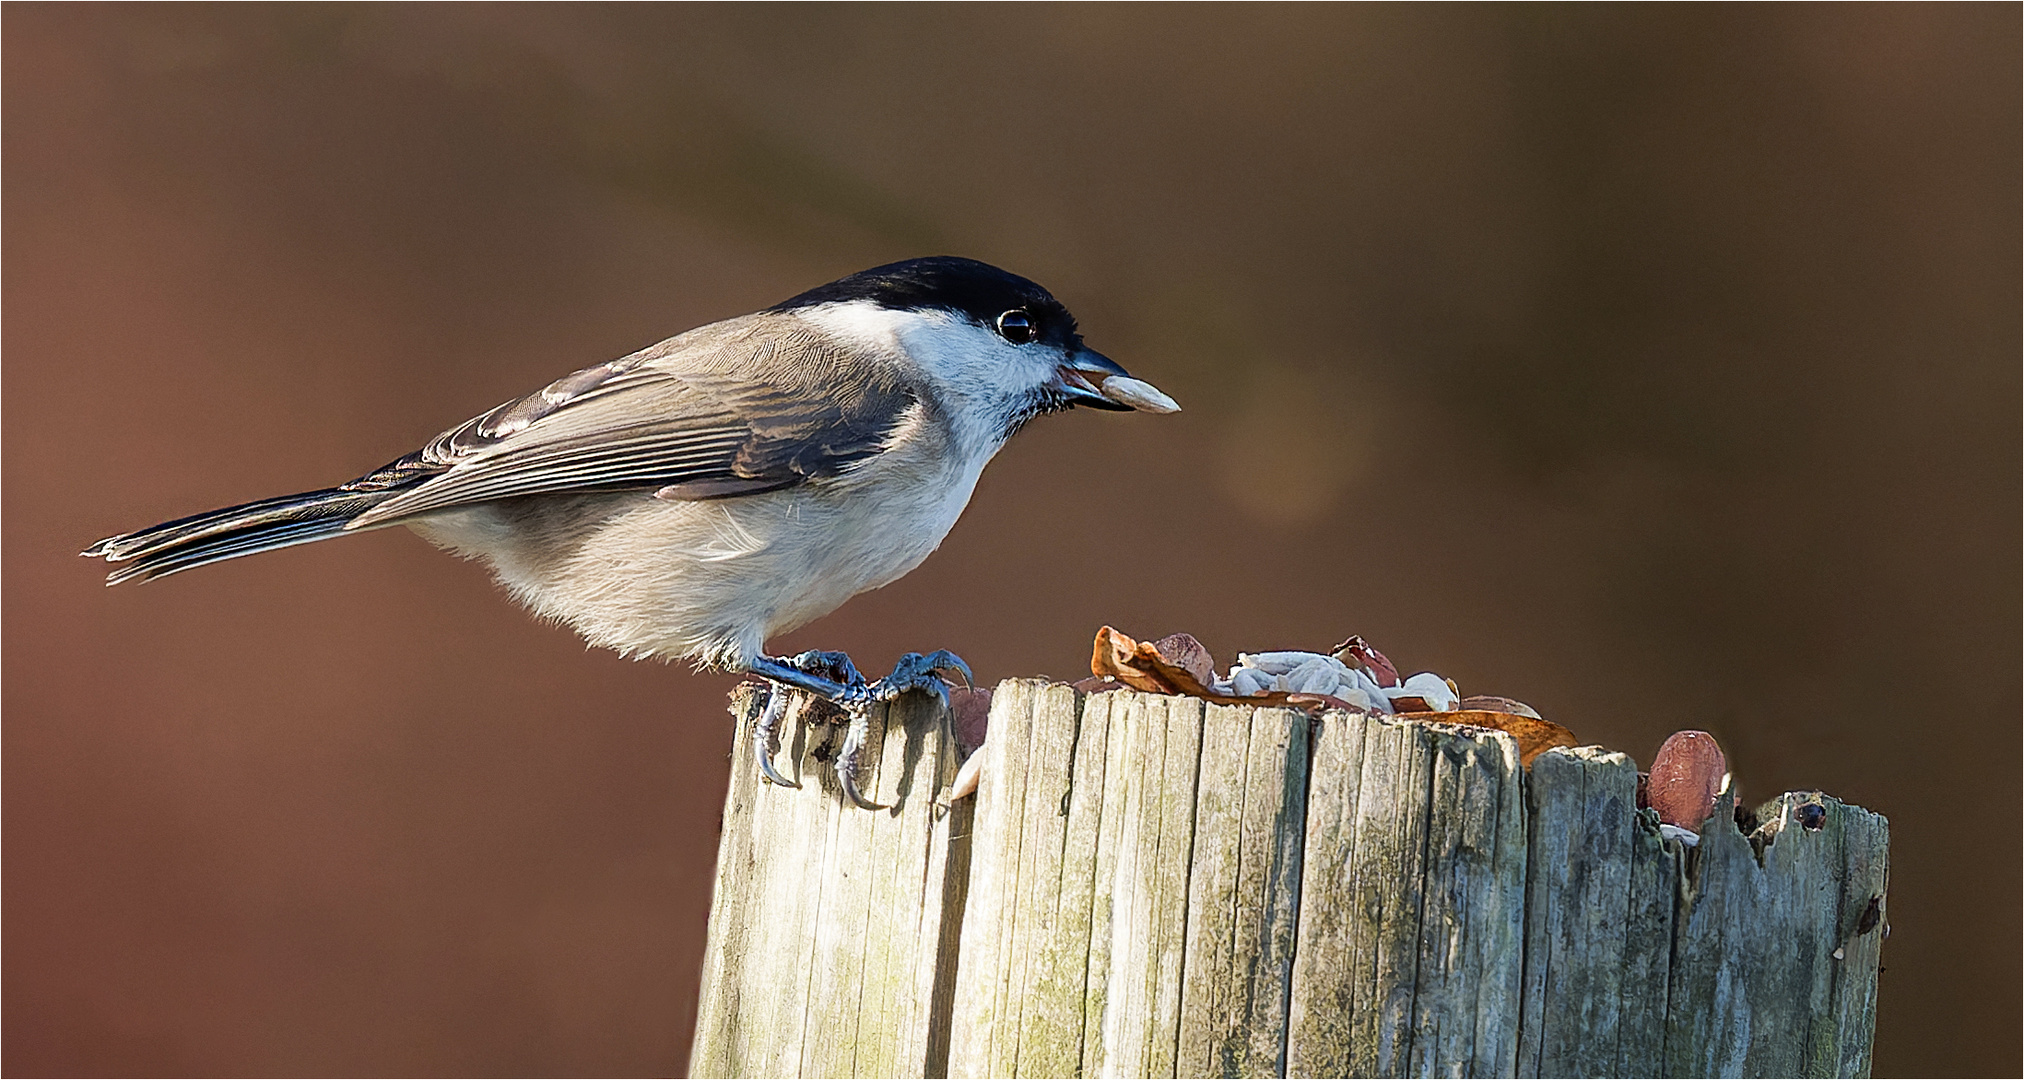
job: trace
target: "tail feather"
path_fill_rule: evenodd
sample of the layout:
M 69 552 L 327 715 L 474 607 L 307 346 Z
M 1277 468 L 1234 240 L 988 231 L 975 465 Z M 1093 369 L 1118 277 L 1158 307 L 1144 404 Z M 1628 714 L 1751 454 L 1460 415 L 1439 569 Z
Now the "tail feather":
M 360 491 L 336 488 L 269 499 L 201 514 L 102 540 L 81 553 L 88 557 L 101 557 L 118 566 L 107 576 L 108 585 L 130 580 L 145 581 L 235 557 L 321 540 L 346 533 L 346 524 L 398 492 L 390 490 Z

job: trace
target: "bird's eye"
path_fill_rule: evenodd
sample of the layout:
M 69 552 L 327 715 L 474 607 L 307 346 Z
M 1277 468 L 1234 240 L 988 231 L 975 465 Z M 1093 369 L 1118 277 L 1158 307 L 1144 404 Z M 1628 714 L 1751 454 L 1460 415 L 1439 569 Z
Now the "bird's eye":
M 1024 310 L 1014 309 L 1001 314 L 997 320 L 997 330 L 1007 341 L 1016 345 L 1028 343 L 1034 339 L 1036 332 L 1032 319 Z

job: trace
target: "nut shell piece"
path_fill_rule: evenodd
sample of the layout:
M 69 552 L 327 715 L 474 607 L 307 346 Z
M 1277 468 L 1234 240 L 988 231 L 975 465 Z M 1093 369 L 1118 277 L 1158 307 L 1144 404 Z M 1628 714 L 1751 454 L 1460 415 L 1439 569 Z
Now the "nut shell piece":
M 1459 695 L 1455 694 L 1451 685 L 1433 672 L 1421 672 L 1403 681 L 1398 687 L 1386 689 L 1387 695 L 1399 711 L 1450 711 L 1455 708 Z
M 1535 718 L 1542 718 L 1540 713 L 1528 705 L 1510 698 L 1492 695 L 1473 695 L 1461 698 L 1456 707 L 1461 710 L 1475 710 L 1492 711 Z
M 1380 688 L 1396 687 L 1400 681 L 1396 668 L 1388 658 L 1358 635 L 1353 635 L 1330 651 L 1336 658 L 1351 667 L 1366 672 Z
M 1215 662 L 1211 653 L 1192 635 L 1185 633 L 1176 633 L 1160 639 L 1152 643 L 1153 648 L 1171 664 L 1184 670 L 1205 686 L 1215 680 Z

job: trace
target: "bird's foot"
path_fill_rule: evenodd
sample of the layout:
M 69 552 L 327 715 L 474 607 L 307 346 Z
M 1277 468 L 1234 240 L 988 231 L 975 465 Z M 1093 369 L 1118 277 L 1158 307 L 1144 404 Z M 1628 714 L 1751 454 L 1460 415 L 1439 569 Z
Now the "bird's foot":
M 945 649 L 928 654 L 910 653 L 903 657 L 888 676 L 868 684 L 844 653 L 811 651 L 789 659 L 759 658 L 749 669 L 774 684 L 771 696 L 753 730 L 754 748 L 763 775 L 772 783 L 790 787 L 799 786 L 776 773 L 771 761 L 780 713 L 784 707 L 783 685 L 802 688 L 844 709 L 850 722 L 834 765 L 840 786 L 851 804 L 867 811 L 888 808 L 865 799 L 856 783 L 857 760 L 870 733 L 869 713 L 872 706 L 893 701 L 909 691 L 920 690 L 932 693 L 947 706 L 947 685 L 942 674 L 959 675 L 967 686 L 972 676 L 966 663 Z
M 765 658 L 763 664 L 781 669 L 776 673 L 754 667 L 754 672 L 768 677 L 768 699 L 752 730 L 753 750 L 757 764 L 766 782 L 794 789 L 801 785 L 779 773 L 773 762 L 779 739 L 778 725 L 789 697 L 784 691 L 787 686 L 797 686 L 809 690 L 822 700 L 836 701 L 839 692 L 846 693 L 865 687 L 865 681 L 846 653 L 810 650 L 791 658 Z M 781 674 L 799 675 L 799 679 L 782 678 Z
M 857 759 L 869 734 L 869 709 L 873 703 L 889 703 L 909 692 L 918 690 L 932 693 L 946 708 L 948 704 L 947 683 L 942 674 L 959 675 L 968 686 L 972 672 L 963 660 L 946 649 L 927 654 L 909 653 L 900 660 L 891 674 L 862 688 L 850 703 L 844 703 L 850 715 L 850 722 L 843 745 L 835 761 L 836 776 L 847 798 L 859 808 L 870 810 L 886 809 L 883 805 L 870 802 L 861 795 L 856 784 Z
M 971 670 L 963 660 L 947 650 L 939 650 L 930 654 L 909 653 L 903 656 L 889 675 L 864 687 L 865 701 L 889 702 L 912 690 L 923 690 L 933 694 L 946 705 L 949 680 L 944 675 L 960 677 L 966 687 L 971 681 Z

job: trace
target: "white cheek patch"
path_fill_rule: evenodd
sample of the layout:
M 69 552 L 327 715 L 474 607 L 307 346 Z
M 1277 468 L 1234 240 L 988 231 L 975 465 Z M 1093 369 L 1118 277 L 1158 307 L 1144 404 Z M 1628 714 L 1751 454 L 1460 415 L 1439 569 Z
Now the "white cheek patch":
M 1001 400 L 1023 397 L 1051 381 L 1058 356 L 1044 345 L 1015 346 L 991 330 L 965 320 L 949 319 L 934 326 L 913 328 L 904 338 L 908 350 L 917 358 L 930 377 L 942 383 L 948 391 L 968 397 Z
M 1016 346 L 995 331 L 943 310 L 902 311 L 884 308 L 868 300 L 814 305 L 794 313 L 828 333 L 860 347 L 901 355 L 945 401 L 980 404 L 993 413 L 1012 413 L 1014 403 L 1025 400 L 1053 380 L 1060 355 L 1044 345 Z M 975 434 L 999 430 L 995 414 Z
M 932 316 L 919 312 L 895 311 L 863 299 L 845 302 L 831 302 L 795 309 L 793 314 L 833 336 L 859 346 L 873 349 L 892 350 L 900 347 L 903 329 L 911 324 L 934 320 Z

